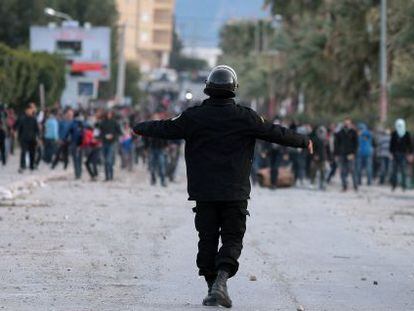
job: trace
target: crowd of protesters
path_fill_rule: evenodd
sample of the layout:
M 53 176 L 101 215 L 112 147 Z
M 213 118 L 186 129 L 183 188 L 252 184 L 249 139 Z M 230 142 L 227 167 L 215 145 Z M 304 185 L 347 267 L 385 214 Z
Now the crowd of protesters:
M 313 126 L 309 124 L 298 125 L 294 122 L 282 124 L 303 134 L 310 135 L 314 143 L 314 154 L 310 155 L 306 150 L 299 150 L 282 147 L 274 144 L 262 143 L 257 144 L 255 159 L 253 164 L 252 177 L 253 182 L 268 186 L 274 189 L 280 186 L 303 185 L 308 180 L 309 185 L 324 190 L 338 171 L 339 173 L 342 190 L 346 192 L 351 184 L 355 192 L 366 178 L 366 185 L 371 185 L 375 182 L 380 185 L 389 184 L 394 191 L 399 184 L 405 191 L 410 185 L 414 187 L 413 142 L 412 137 L 406 129 L 405 121 L 401 119 L 396 120 L 394 129 L 384 128 L 379 128 L 374 131 L 370 130 L 365 123 L 354 124 L 350 118 L 346 118 L 343 123 L 337 124 Z M 287 167 L 291 173 L 291 178 L 286 173 Z M 268 182 L 266 185 L 266 168 L 268 177 Z M 276 119 L 274 123 L 282 123 Z
M 34 103 L 29 103 L 25 109 L 24 113 L 18 116 L 13 110 L 0 105 L 0 164 L 6 165 L 8 156 L 15 153 L 17 141 L 20 146 L 20 158 L 18 172 L 23 173 L 26 169 L 35 170 L 42 162 L 54 169 L 61 164 L 65 170 L 71 161 L 76 179 L 81 179 L 84 167 L 92 180 L 97 180 L 101 170 L 106 181 L 113 180 L 115 160 L 118 154 L 120 169 L 130 171 L 141 162 L 148 168 L 151 184 L 167 185 L 168 181 L 174 182 L 183 142 L 133 136 L 130 130 L 134 123 L 144 119 L 164 119 L 172 116 L 165 110 L 143 116 L 129 109 L 123 110 L 110 110 L 98 109 L 86 111 L 69 108 L 55 108 L 39 111 Z M 369 129 L 365 123 L 354 124 L 348 117 L 341 123 L 328 126 L 290 123 L 276 119 L 273 121 L 312 137 L 315 151 L 313 156 L 304 151 L 258 141 L 252 168 L 252 182 L 274 189 L 285 186 L 301 186 L 308 185 L 324 190 L 332 181 L 338 172 L 343 192 L 351 187 L 356 191 L 366 178 L 366 185 L 378 184 L 382 185 L 389 184 L 394 190 L 399 184 L 404 190 L 414 185 L 413 138 L 407 130 L 403 119 L 396 120 L 393 129 L 385 128 Z
M 130 129 L 132 124 L 140 120 L 140 115 L 128 109 L 124 110 L 113 110 L 97 109 L 88 111 L 82 110 L 75 110 L 69 107 L 61 109 L 55 108 L 39 111 L 34 103 L 30 103 L 25 108 L 23 113 L 17 117 L 13 110 L 0 107 L 0 159 L 3 166 L 7 165 L 8 157 L 14 154 L 16 140 L 20 146 L 20 158 L 18 172 L 22 174 L 27 170 L 34 171 L 41 165 L 48 165 L 52 170 L 61 164 L 65 170 L 72 163 L 75 179 L 81 179 L 84 167 L 93 181 L 97 180 L 101 170 L 106 181 L 114 180 L 114 170 L 116 156 L 119 155 L 119 165 L 122 170 L 132 171 L 134 166 L 141 162 L 147 165 L 151 178 L 151 183 L 155 185 L 158 179 L 162 186 L 166 186 L 168 181 L 174 181 L 180 150 L 180 142 L 159 141 L 133 136 Z M 152 118 L 166 118 L 165 114 L 152 114 Z

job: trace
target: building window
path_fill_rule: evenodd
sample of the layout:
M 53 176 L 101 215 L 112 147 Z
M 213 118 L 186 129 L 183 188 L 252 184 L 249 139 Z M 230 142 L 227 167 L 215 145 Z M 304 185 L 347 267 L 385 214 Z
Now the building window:
M 148 42 L 149 40 L 149 36 L 147 32 L 143 32 L 142 34 L 141 32 L 141 36 L 140 38 L 141 42 Z
M 171 1 L 172 0 L 155 0 L 155 3 L 158 4 L 172 4 Z
M 81 96 L 86 96 L 91 97 L 93 96 L 93 92 L 94 88 L 93 83 L 89 82 L 79 82 L 78 85 L 78 95 Z
M 80 56 L 82 52 L 82 42 L 80 41 L 56 41 L 56 51 L 57 53 L 65 56 L 68 57 Z
M 143 12 L 145 13 L 142 13 L 141 17 L 141 21 L 144 22 L 149 22 L 150 20 L 150 16 L 147 12 Z
M 153 34 L 154 37 L 153 42 L 156 44 L 161 44 L 166 45 L 170 44 L 170 35 L 169 31 L 157 30 L 155 30 Z
M 156 9 L 154 13 L 154 23 L 159 24 L 168 24 L 172 22 L 172 18 L 170 10 Z

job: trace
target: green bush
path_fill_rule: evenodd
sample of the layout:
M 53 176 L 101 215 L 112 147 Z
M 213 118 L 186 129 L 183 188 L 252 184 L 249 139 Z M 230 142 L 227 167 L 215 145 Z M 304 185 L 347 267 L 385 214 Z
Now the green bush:
M 25 106 L 30 100 L 39 103 L 40 99 L 39 92 L 39 87 L 41 83 L 45 86 L 46 105 L 51 105 L 60 98 L 65 85 L 64 74 L 65 76 L 65 65 L 64 60 L 57 56 L 44 53 L 34 53 L 24 50 L 18 50 L 12 49 L 3 44 L 0 44 L 0 102 L 8 104 L 18 110 Z

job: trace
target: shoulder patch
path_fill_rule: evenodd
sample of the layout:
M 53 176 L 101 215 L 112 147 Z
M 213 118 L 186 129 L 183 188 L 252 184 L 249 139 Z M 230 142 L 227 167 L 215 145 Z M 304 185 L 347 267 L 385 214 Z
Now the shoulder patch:
M 176 116 L 172 118 L 171 117 L 171 121 L 174 121 L 180 118 L 182 114 L 180 114 Z

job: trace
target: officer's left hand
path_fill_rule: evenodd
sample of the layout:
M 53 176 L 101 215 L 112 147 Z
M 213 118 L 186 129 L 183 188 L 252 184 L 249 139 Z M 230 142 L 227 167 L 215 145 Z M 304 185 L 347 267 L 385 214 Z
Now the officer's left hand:
M 132 128 L 130 131 L 130 134 L 133 136 L 140 136 L 139 133 L 135 132 Z
M 309 153 L 312 154 L 313 154 L 314 150 L 313 152 L 313 144 L 312 140 L 309 140 L 309 142 L 307 148 Z

